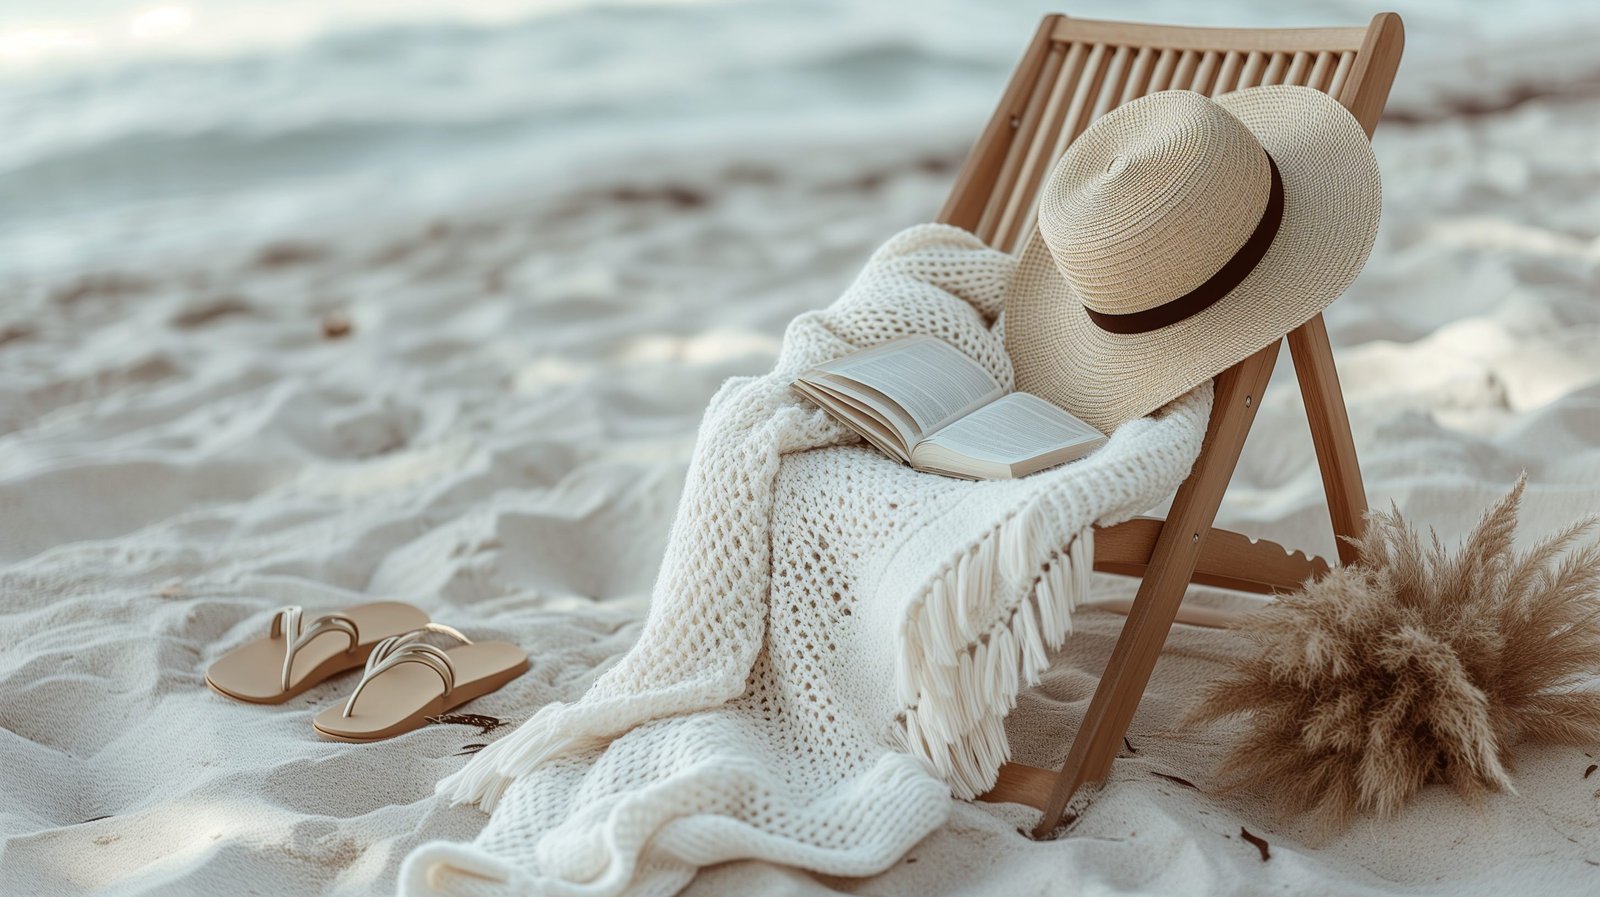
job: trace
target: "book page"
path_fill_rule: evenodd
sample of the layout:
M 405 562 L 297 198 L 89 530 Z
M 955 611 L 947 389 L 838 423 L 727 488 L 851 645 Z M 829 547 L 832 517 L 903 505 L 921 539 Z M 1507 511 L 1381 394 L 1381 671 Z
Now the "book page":
M 792 388 L 826 410 L 884 453 L 905 463 L 909 462 L 910 442 L 905 438 L 902 426 L 895 424 L 895 418 L 881 413 L 875 408 L 852 397 L 848 391 L 838 389 L 820 379 L 814 380 L 800 379 L 791 384 Z
M 919 438 L 1001 395 L 1003 390 L 987 371 L 960 351 L 939 339 L 926 336 L 914 336 L 895 340 L 877 347 L 819 366 L 817 370 L 854 381 L 890 399 L 911 418 L 918 432 L 912 435 Z
M 833 398 L 835 402 L 849 406 L 859 414 L 870 418 L 889 431 L 903 447 L 899 454 L 906 458 L 911 448 L 921 437 L 921 430 L 902 407 L 884 394 L 839 375 L 816 371 L 804 381 Z
M 1045 456 L 1058 456 L 1063 449 L 1084 446 L 1083 454 L 1105 441 L 1105 436 L 1087 424 L 1047 401 L 1027 393 L 1011 393 L 938 430 L 922 443 L 944 449 L 938 455 L 945 466 L 955 456 L 1002 465 L 1016 465 Z

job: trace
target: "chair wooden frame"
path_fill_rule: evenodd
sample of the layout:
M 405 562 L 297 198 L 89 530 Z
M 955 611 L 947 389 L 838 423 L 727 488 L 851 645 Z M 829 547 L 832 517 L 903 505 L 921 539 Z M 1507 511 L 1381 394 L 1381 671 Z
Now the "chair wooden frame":
M 1151 25 L 1045 16 L 995 112 L 964 165 L 938 220 L 971 230 L 995 248 L 1018 252 L 1030 235 L 1040 187 L 1066 146 L 1099 114 L 1137 97 L 1163 89 L 1187 88 L 1209 95 L 1261 84 L 1299 84 L 1321 89 L 1343 102 L 1371 137 L 1385 104 L 1403 51 L 1403 27 L 1398 14 L 1380 12 L 1366 27 L 1298 29 L 1220 29 Z M 1056 772 L 1008 762 L 985 800 L 1025 803 L 1044 811 L 1034 835 L 1047 835 L 1058 823 L 1069 800 L 1083 784 L 1105 780 L 1174 621 L 1219 625 L 1220 617 L 1181 607 L 1189 582 L 1260 593 L 1289 590 L 1328 570 L 1327 561 L 1212 526 L 1281 347 L 1276 342 L 1216 377 L 1215 404 L 1199 458 L 1164 519 L 1143 517 L 1096 532 L 1095 570 L 1143 578 L 1135 598 L 1121 609 L 1129 615 L 1062 768 Z M 1325 324 L 1319 314 L 1287 336 L 1310 426 L 1334 533 L 1338 537 L 1358 537 L 1368 505 Z M 1340 538 L 1339 562 L 1354 561 L 1354 549 Z

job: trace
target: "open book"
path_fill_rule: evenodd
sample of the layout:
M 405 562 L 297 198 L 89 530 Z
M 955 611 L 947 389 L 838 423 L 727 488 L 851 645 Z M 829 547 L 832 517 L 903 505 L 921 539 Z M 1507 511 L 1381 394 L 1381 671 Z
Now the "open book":
M 1020 476 L 1080 458 L 1107 442 L 1104 434 L 1050 402 L 1024 392 L 1007 393 L 983 367 L 949 344 L 928 335 L 900 338 L 829 362 L 802 374 L 792 386 L 890 456 L 919 470 L 969 479 L 1002 479 Z

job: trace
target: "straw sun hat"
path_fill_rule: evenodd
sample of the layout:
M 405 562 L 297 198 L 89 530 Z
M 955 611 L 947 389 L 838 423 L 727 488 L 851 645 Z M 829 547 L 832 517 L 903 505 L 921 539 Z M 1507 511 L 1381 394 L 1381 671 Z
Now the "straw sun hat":
M 1096 120 L 1066 151 L 1041 195 L 1037 229 L 1023 253 L 1005 300 L 1005 336 L 1019 388 L 1052 401 L 1104 431 L 1149 413 L 1285 335 L 1329 305 L 1352 281 L 1368 257 L 1378 227 L 1381 190 L 1377 164 L 1362 127 L 1344 107 L 1321 91 L 1292 85 L 1244 89 L 1211 99 L 1190 91 L 1160 91 L 1124 105 Z

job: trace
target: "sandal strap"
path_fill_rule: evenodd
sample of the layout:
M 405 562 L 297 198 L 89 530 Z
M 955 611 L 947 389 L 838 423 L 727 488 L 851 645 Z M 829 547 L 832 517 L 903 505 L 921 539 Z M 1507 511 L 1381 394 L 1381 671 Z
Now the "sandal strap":
M 286 642 L 285 653 L 281 674 L 281 686 L 284 691 L 289 691 L 293 662 L 299 651 L 316 638 L 331 632 L 342 632 L 348 637 L 347 652 L 353 650 L 360 642 L 359 629 L 355 621 L 348 616 L 337 612 L 323 615 L 312 620 L 308 628 L 305 621 L 303 607 L 296 605 L 290 605 L 279 610 L 273 619 L 269 634 L 271 639 L 284 638 Z
M 444 634 L 470 646 L 473 642 L 459 631 L 447 625 L 431 622 L 409 632 L 384 639 L 376 645 L 368 659 L 362 675 L 344 708 L 342 718 L 350 717 L 357 699 L 368 683 L 388 670 L 405 663 L 417 663 L 428 667 L 438 674 L 443 682 L 445 695 L 450 694 L 455 684 L 455 672 L 453 663 L 444 649 L 419 641 L 430 632 Z

